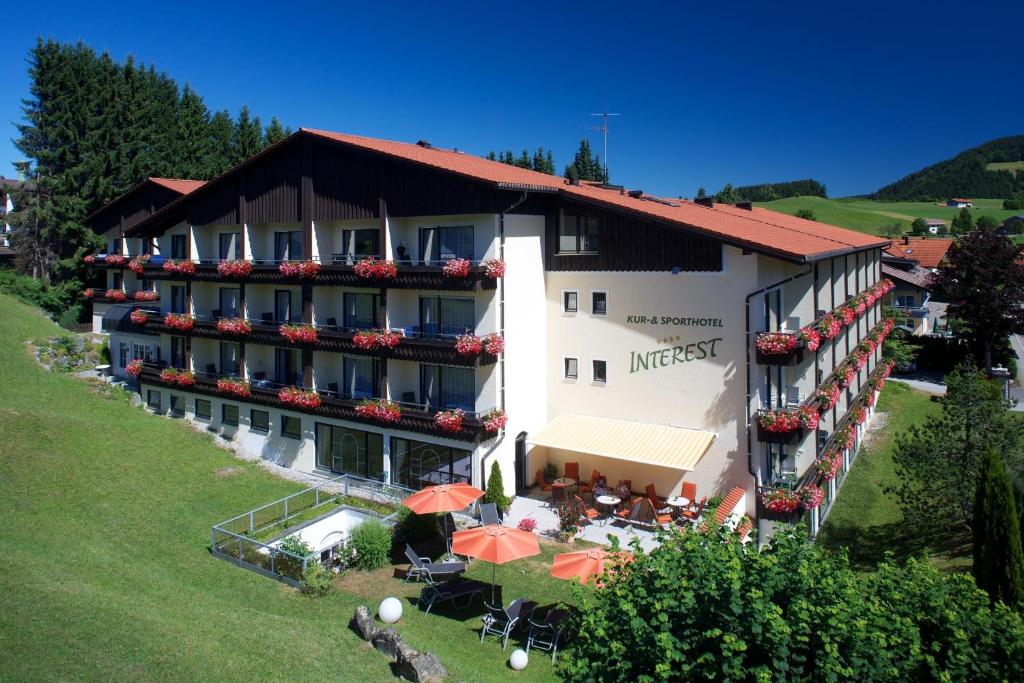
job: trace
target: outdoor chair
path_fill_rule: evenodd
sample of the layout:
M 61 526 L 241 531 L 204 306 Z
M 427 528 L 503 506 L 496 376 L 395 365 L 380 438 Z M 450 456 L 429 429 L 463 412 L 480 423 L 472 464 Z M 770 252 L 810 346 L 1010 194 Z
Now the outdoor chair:
M 500 525 L 501 521 L 498 514 L 497 505 L 494 503 L 482 503 L 480 506 L 480 514 L 481 524 L 485 526 L 494 525 Z
M 482 596 L 488 585 L 480 581 L 460 577 L 442 583 L 434 580 L 431 574 L 427 573 L 422 576 L 426 584 L 421 592 L 417 605 L 426 605 L 425 613 L 429 613 L 434 604 L 441 602 L 451 602 L 456 609 L 464 609 L 469 606 L 477 595 Z
M 562 504 L 568 503 L 568 497 L 565 485 L 555 484 L 551 485 L 551 497 L 550 504 L 552 508 Z
M 576 462 L 566 462 L 565 465 L 565 477 L 573 479 L 579 482 L 579 464 Z
M 515 599 L 507 608 L 493 606 L 485 602 L 485 606 L 488 611 L 483 617 L 483 626 L 481 632 L 481 644 L 488 634 L 497 635 L 502 641 L 502 649 L 505 650 L 511 633 L 523 620 L 528 618 L 535 604 L 528 602 L 523 598 Z
M 645 490 L 646 496 L 653 505 L 656 510 L 660 510 L 666 507 L 665 501 L 657 495 L 655 487 L 653 483 L 646 485 Z
M 575 496 L 575 501 L 578 507 L 579 515 L 580 519 L 586 519 L 590 524 L 595 519 L 599 517 L 601 513 L 592 507 L 586 504 L 582 498 L 578 495 Z
M 694 524 L 698 522 L 706 507 L 707 503 L 707 498 L 706 496 L 701 499 L 699 503 L 690 508 L 682 510 L 677 521 L 681 524 L 686 524 L 690 523 Z
M 551 490 L 552 486 L 548 483 L 545 480 L 542 469 L 538 469 L 536 472 L 536 484 L 540 487 L 541 491 L 546 492 Z
M 337 330 L 338 326 L 336 318 L 332 317 L 326 319 L 326 323 L 327 327 L 332 330 Z
M 266 323 L 274 323 L 274 313 L 270 312 L 264 312 L 261 316 L 261 322 Z
M 652 500 L 648 497 L 648 501 L 654 511 L 654 521 L 658 524 L 670 524 L 674 521 L 671 512 L 671 508 L 666 508 L 663 510 L 659 510 Z
M 462 562 L 456 562 L 434 563 L 430 558 L 418 556 L 411 546 L 406 544 L 405 554 L 410 562 L 410 567 L 406 574 L 405 581 L 427 577 L 433 579 L 437 577 L 458 575 L 466 570 L 466 564 Z
M 582 494 L 587 493 L 593 494 L 594 487 L 601 476 L 599 470 L 595 469 L 592 472 L 589 482 L 581 483 L 578 488 L 578 492 Z
M 559 642 L 564 629 L 566 614 L 563 610 L 551 609 L 545 614 L 543 619 L 535 620 L 532 614 L 529 620 L 529 628 L 527 645 L 526 649 L 527 653 L 532 648 L 550 652 L 553 664 L 555 663 Z
M 690 506 L 692 507 L 696 505 L 697 493 L 697 485 L 693 482 L 689 482 L 683 481 L 680 495 L 690 501 Z

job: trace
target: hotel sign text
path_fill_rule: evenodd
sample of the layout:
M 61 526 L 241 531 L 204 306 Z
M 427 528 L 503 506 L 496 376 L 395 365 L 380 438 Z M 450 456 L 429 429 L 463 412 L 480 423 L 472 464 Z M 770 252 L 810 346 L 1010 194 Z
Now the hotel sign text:
M 723 327 L 723 322 L 721 318 L 688 317 L 682 316 L 633 315 L 626 315 L 626 324 L 657 325 L 695 327 Z
M 718 356 L 716 345 L 724 339 L 721 338 L 713 338 L 705 340 L 666 348 L 653 351 L 631 351 L 630 366 L 630 374 L 643 370 L 663 368 L 672 365 L 713 358 Z

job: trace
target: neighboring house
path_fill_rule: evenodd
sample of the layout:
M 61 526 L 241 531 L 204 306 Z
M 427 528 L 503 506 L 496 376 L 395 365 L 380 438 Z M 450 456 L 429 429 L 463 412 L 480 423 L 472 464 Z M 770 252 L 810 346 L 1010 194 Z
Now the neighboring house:
M 26 185 L 24 181 L 0 177 L 0 210 L 2 210 L 2 224 L 0 224 L 0 263 L 13 260 L 14 252 L 11 241 L 12 229 L 8 216 L 15 210 L 13 193 Z
M 1020 234 L 1024 233 L 1024 214 L 1009 217 L 1005 219 L 998 230 L 999 234 L 1006 236 Z
M 891 245 L 885 249 L 885 255 L 895 258 L 910 260 L 920 267 L 932 270 L 937 269 L 944 259 L 950 247 L 954 243 L 954 238 L 938 238 L 905 236 L 900 239 L 893 241 Z
M 899 325 L 917 337 L 932 333 L 945 325 L 946 304 L 931 301 L 931 286 L 934 275 L 932 271 L 918 266 L 909 261 L 901 263 L 887 257 L 883 257 L 882 274 L 894 282 L 895 286 L 887 297 L 887 302 L 897 313 Z
M 865 428 L 849 423 L 882 359 L 880 347 L 863 352 L 859 371 L 850 355 L 882 322 L 880 299 L 814 352 L 794 348 L 786 362 L 762 357 L 755 343 L 760 331 L 794 333 L 855 294 L 881 290 L 884 239 L 743 204 L 662 199 L 617 187 L 584 184 L 421 143 L 410 144 L 302 128 L 288 138 L 126 227 L 117 244 L 126 258 L 153 251 L 140 277 L 159 291 L 158 313 L 141 324 L 146 344 L 122 346 L 122 332 L 111 331 L 114 372 L 122 376 L 132 358 L 149 359 L 137 381 L 149 410 L 194 420 L 258 456 L 304 472 L 343 473 L 413 487 L 464 481 L 482 487 L 493 462 L 500 464 L 509 494 L 531 487 L 538 469 L 577 462 L 583 479 L 597 469 L 612 482 L 628 478 L 638 492 L 651 483 L 660 497 L 677 493 L 684 478 L 710 498 L 739 485 L 746 492 L 737 509 L 755 516 L 766 484 L 817 481 L 815 462 L 837 432 L 851 434 L 851 447 L 838 447 L 838 476 L 822 484 L 826 500 L 809 514 L 813 534 L 831 506 Z M 816 427 L 775 435 L 758 426 L 758 409 L 797 409 L 847 358 L 851 380 Z M 118 260 L 95 259 L 126 290 L 137 277 Z M 128 211 L 110 207 L 103 212 L 110 232 L 123 223 Z M 369 330 L 390 330 L 397 345 L 367 343 Z M 194 372 L 180 380 L 169 369 Z
M 946 206 L 952 208 L 971 208 L 973 204 L 971 199 L 963 198 L 951 198 L 946 201 Z
M 940 233 L 944 227 L 948 229 L 948 222 L 938 219 L 926 219 L 927 230 L 930 235 L 936 235 Z

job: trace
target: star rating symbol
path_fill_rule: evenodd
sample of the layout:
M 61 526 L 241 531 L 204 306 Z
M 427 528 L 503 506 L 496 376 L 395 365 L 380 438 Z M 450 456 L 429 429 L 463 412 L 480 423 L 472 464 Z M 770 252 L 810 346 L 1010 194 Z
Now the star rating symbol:
M 682 338 L 678 335 L 674 335 L 676 336 L 672 336 L 664 338 L 659 338 L 656 342 L 660 344 L 664 343 L 667 344 L 675 342 L 680 340 Z

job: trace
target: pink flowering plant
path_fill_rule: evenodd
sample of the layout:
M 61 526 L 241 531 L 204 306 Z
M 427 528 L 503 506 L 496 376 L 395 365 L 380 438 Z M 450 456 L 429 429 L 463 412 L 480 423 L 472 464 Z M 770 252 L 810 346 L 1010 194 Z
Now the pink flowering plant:
M 815 509 L 820 506 L 824 499 L 824 490 L 816 484 L 808 484 L 799 491 L 801 501 L 806 509 Z
M 770 433 L 787 433 L 792 432 L 800 428 L 800 420 L 798 414 L 795 412 L 779 409 L 781 410 L 762 410 L 758 412 L 758 423 L 763 430 Z
M 536 528 L 536 520 L 530 517 L 526 517 L 521 519 L 517 526 L 520 531 L 533 532 Z
M 506 272 L 506 265 L 504 261 L 498 258 L 484 260 L 481 265 L 484 269 L 484 273 L 488 278 L 495 279 L 503 277 Z
M 95 290 L 92 288 L 87 288 L 83 290 L 82 295 L 84 298 L 89 299 L 93 298 L 95 295 Z
M 146 311 L 139 309 L 133 309 L 129 316 L 131 322 L 135 324 L 141 325 L 145 324 L 148 318 Z
M 109 299 L 116 302 L 123 302 L 127 300 L 127 294 L 123 291 L 119 289 L 108 289 L 105 293 L 105 298 Z
M 164 316 L 164 323 L 166 326 L 179 331 L 189 331 L 193 329 L 194 323 L 194 319 L 190 316 L 185 314 L 169 313 Z
M 248 334 L 252 332 L 252 326 L 249 321 L 239 317 L 232 318 L 220 318 L 217 322 L 216 327 L 217 331 L 223 334 L 240 335 Z
M 118 254 L 108 254 L 104 260 L 107 265 L 114 266 L 123 266 L 126 264 L 127 260 L 125 256 Z
M 318 333 L 315 327 L 311 325 L 284 324 L 279 327 L 279 333 L 290 343 L 315 343 L 318 338 Z
M 217 271 L 220 276 L 226 278 L 238 278 L 247 277 L 252 271 L 252 262 L 241 260 L 227 260 L 219 263 L 217 267 Z
M 795 492 L 787 489 L 775 488 L 767 492 L 762 495 L 762 501 L 765 507 L 772 512 L 781 513 L 785 513 L 795 511 L 800 503 L 800 496 Z
M 125 369 L 127 374 L 136 377 L 140 375 L 142 371 L 143 367 L 143 362 L 139 359 L 133 359 L 127 364 Z
M 195 385 L 195 374 L 191 371 L 185 370 L 181 370 L 174 368 L 166 368 L 160 372 L 160 379 L 166 383 L 175 384 L 179 386 L 187 387 Z
M 483 416 L 483 427 L 486 432 L 497 432 L 502 429 L 507 425 L 508 418 L 506 412 L 497 408 L 490 411 Z
M 446 277 L 455 278 L 466 278 L 469 273 L 471 264 L 468 260 L 460 258 L 447 260 L 442 267 L 442 272 Z
M 308 279 L 314 278 L 319 274 L 320 266 L 318 262 L 310 260 L 303 260 L 301 261 L 288 261 L 282 262 L 279 266 L 279 272 L 286 277 L 296 277 Z
M 395 403 L 381 399 L 373 400 L 362 400 L 356 407 L 355 411 L 358 416 L 387 424 L 393 424 L 399 422 L 401 418 L 401 410 Z
M 483 337 L 483 348 L 488 354 L 496 356 L 504 352 L 505 348 L 505 340 L 499 333 L 493 333 Z
M 825 338 L 830 340 L 836 338 L 839 334 L 843 326 L 841 320 L 836 316 L 830 313 L 826 313 L 816 324 L 817 331 Z
M 461 431 L 466 413 L 462 409 L 441 410 L 434 417 L 435 424 L 442 432 L 455 433 Z
M 172 260 L 174 259 L 163 262 L 162 269 L 167 272 L 185 275 L 194 275 L 196 271 L 195 263 L 189 260 Z
M 397 275 L 397 265 L 392 261 L 381 260 L 375 257 L 367 257 L 357 262 L 354 268 L 354 272 L 358 277 L 366 279 L 383 280 L 387 280 L 394 279 Z
M 150 259 L 149 254 L 142 254 L 133 258 L 128 264 L 129 269 L 140 275 L 144 274 L 144 270 Z
M 156 291 L 148 290 L 139 290 L 134 293 L 133 297 L 135 301 L 150 302 L 158 300 L 159 295 Z
M 801 329 L 796 335 L 804 344 L 807 349 L 812 352 L 817 351 L 821 344 L 822 336 L 812 325 Z
M 242 398 L 247 398 L 251 397 L 250 385 L 248 381 L 239 378 L 223 377 L 218 379 L 216 387 L 218 392 Z
M 308 410 L 316 408 L 320 406 L 321 402 L 320 396 L 316 391 L 304 389 L 296 386 L 283 387 L 278 393 L 278 399 L 285 406 Z
M 456 352 L 463 356 L 471 356 L 480 354 L 483 348 L 483 344 L 480 338 L 474 335 L 468 334 L 458 336 L 456 340 L 455 347 Z
M 762 354 L 768 356 L 783 356 L 795 350 L 799 344 L 799 340 L 795 334 L 783 332 L 765 332 L 758 335 L 755 344 L 758 351 Z

